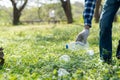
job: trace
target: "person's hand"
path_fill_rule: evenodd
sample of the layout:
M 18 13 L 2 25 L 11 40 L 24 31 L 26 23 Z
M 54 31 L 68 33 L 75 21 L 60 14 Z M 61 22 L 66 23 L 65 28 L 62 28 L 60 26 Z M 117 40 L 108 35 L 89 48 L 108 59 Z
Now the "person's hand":
M 78 41 L 82 42 L 86 44 L 88 36 L 89 36 L 89 29 L 83 29 L 83 31 L 79 33 L 76 39 L 76 43 Z

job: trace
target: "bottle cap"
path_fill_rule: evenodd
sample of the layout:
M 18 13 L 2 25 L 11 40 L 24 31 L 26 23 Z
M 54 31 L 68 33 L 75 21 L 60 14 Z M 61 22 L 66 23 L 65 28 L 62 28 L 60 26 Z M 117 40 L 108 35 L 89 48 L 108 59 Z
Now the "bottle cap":
M 68 49 L 68 44 L 66 44 L 66 49 Z

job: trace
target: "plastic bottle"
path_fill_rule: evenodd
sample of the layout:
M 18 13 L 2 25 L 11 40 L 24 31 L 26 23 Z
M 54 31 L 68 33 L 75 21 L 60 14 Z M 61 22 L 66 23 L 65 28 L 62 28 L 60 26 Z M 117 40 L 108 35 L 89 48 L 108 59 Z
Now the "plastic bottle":
M 59 59 L 60 61 L 69 62 L 70 61 L 70 57 L 67 55 L 62 55 Z
M 61 67 L 58 71 L 58 75 L 59 77 L 64 76 L 69 74 L 70 73 L 66 70 L 62 68 Z
M 90 56 L 94 55 L 94 51 L 92 50 L 87 50 L 87 54 L 92 55 Z
M 73 42 L 66 44 L 66 49 L 75 50 L 84 49 L 88 49 L 89 45 L 88 42 L 85 44 L 81 42 Z

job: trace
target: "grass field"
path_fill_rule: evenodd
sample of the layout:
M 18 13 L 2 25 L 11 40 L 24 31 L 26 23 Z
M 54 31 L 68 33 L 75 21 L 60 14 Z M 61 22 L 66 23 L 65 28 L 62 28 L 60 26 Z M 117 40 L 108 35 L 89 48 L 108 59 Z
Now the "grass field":
M 93 24 L 93 28 L 91 28 L 90 35 L 88 39 L 89 45 L 89 49 L 95 50 L 94 51 L 94 55 L 92 56 L 88 55 L 85 50 L 72 51 L 65 48 L 66 43 L 73 42 L 75 39 L 78 33 L 83 29 L 82 25 L 74 24 L 69 25 L 67 24 L 60 24 L 52 25 L 54 24 L 40 25 L 31 25 L 11 26 L 1 26 L 0 29 L 0 46 L 4 48 L 4 55 L 5 63 L 1 70 L 0 71 L 0 80 L 120 80 L 120 61 L 117 60 L 115 56 L 117 45 L 120 38 L 120 27 L 118 23 L 114 24 L 113 33 L 113 61 L 112 65 L 104 64 L 99 62 L 99 34 L 99 29 L 98 24 Z M 58 75 L 58 71 L 61 67 L 70 73 L 61 77 L 59 76 Z M 67 55 L 70 56 L 70 61 L 66 62 L 61 61 L 60 62 L 59 57 L 63 55 Z

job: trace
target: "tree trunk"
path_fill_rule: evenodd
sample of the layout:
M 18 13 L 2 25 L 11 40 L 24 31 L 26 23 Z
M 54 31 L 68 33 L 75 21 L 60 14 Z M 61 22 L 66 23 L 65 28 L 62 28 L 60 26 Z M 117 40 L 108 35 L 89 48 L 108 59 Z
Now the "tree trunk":
M 20 22 L 20 18 L 22 10 L 24 9 L 28 1 L 29 0 L 25 0 L 23 4 L 24 5 L 21 5 L 18 9 L 17 6 L 17 2 L 16 4 L 15 0 L 9 0 L 12 2 L 13 8 L 13 25 L 18 25 Z
M 102 0 L 97 0 L 96 5 L 95 13 L 94 18 L 95 16 L 95 22 L 98 23 L 99 22 L 100 14 L 101 10 L 100 12 L 100 8 Z
M 15 7 L 14 6 L 13 13 L 13 25 L 18 25 L 20 22 L 21 11 L 20 13 L 19 10 Z
M 67 18 L 67 22 L 70 23 L 74 22 L 73 21 L 72 15 L 71 8 L 70 0 L 66 0 L 65 2 L 65 0 L 61 0 L 62 6 L 64 10 L 65 14 Z

